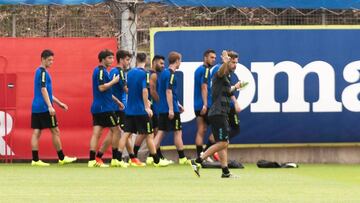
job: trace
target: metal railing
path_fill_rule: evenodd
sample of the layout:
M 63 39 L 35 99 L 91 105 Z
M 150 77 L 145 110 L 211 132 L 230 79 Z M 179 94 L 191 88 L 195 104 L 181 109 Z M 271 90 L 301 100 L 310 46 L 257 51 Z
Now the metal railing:
M 326 9 L 304 10 L 300 10 L 292 8 L 286 9 L 275 9 L 259 8 L 255 9 L 243 8 L 187 8 L 173 7 L 157 4 L 140 4 L 136 7 L 138 16 L 137 25 L 137 45 L 139 50 L 145 51 L 149 51 L 149 28 L 154 27 L 202 26 L 254 25 L 360 25 L 360 10 L 330 10 Z M 90 6 L 0 6 L 0 37 L 121 37 L 121 17 L 122 7 L 113 2 Z

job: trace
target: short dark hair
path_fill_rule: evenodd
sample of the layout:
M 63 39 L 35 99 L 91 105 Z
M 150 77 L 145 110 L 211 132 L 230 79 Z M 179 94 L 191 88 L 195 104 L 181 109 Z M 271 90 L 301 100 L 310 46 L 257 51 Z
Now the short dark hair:
M 228 52 L 228 56 L 232 59 L 238 58 L 239 56 L 237 52 L 231 50 L 229 51 Z
M 113 52 L 107 49 L 103 50 L 98 54 L 98 56 L 99 62 L 103 62 L 101 61 L 109 56 L 114 56 Z
M 123 50 L 118 50 L 116 54 L 116 59 L 119 64 L 120 60 L 121 59 L 125 59 L 127 57 L 131 58 L 132 56 L 132 55 L 129 51 Z
M 177 52 L 173 51 L 171 53 L 170 51 L 168 58 L 169 64 L 174 64 L 176 61 L 181 59 L 181 54 Z
M 152 64 L 153 63 L 158 60 L 165 60 L 165 57 L 161 55 L 155 55 L 152 60 Z
M 54 56 L 54 52 L 52 50 L 46 49 L 47 50 L 43 50 L 41 54 L 41 58 L 44 59 L 46 59 L 51 56 Z
M 216 54 L 216 52 L 212 49 L 208 49 L 204 52 L 203 56 L 206 57 L 211 53 Z
M 145 63 L 146 61 L 147 56 L 146 55 L 145 53 L 137 53 L 136 60 L 138 63 Z

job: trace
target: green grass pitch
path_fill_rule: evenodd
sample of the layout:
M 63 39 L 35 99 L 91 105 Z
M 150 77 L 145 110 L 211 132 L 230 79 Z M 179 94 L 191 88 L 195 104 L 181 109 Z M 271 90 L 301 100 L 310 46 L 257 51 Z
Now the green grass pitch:
M 239 179 L 220 179 L 221 169 L 201 169 L 201 178 L 197 178 L 189 166 L 172 165 L 166 168 L 156 168 L 152 167 L 140 168 L 87 168 L 85 164 L 77 164 L 62 166 L 54 164 L 46 168 L 32 167 L 28 164 L 0 164 L 0 202 L 218 202 L 296 202 L 360 202 L 360 165 L 314 165 L 304 164 L 296 169 L 259 169 L 253 164 L 246 164 L 244 169 L 230 170 L 235 174 L 240 175 Z

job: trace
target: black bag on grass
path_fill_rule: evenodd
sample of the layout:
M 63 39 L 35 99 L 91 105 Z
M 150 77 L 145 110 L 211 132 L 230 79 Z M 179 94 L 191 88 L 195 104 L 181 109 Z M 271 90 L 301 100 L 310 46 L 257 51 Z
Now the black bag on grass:
M 221 168 L 221 166 L 220 162 L 216 161 L 217 162 L 209 162 L 205 161 L 201 164 L 202 166 L 202 168 Z M 244 167 L 241 163 L 234 160 L 229 160 L 228 165 L 229 168 L 233 168 L 244 169 Z
M 268 161 L 264 160 L 260 160 L 257 162 L 257 166 L 260 168 L 281 168 L 281 165 L 279 163 L 275 162 Z
M 298 165 L 295 163 L 289 162 L 280 164 L 276 162 L 273 162 L 264 160 L 260 160 L 257 162 L 257 166 L 260 168 L 298 168 Z

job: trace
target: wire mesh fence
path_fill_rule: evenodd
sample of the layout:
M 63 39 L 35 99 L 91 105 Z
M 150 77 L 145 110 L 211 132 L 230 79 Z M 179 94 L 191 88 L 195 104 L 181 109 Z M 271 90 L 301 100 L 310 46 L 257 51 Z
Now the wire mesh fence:
M 292 8 L 286 9 L 246 8 L 209 8 L 203 7 L 199 8 L 187 7 L 184 8 L 168 6 L 159 4 L 138 4 L 132 5 L 137 15 L 137 44 L 139 50 L 149 51 L 149 28 L 154 27 L 212 26 L 247 25 L 360 25 L 360 10 L 351 10 L 305 9 L 300 10 Z M 0 6 L 0 37 L 121 37 L 121 14 L 128 6 L 110 1 L 109 2 L 92 6 L 27 6 L 23 5 L 17 6 Z

